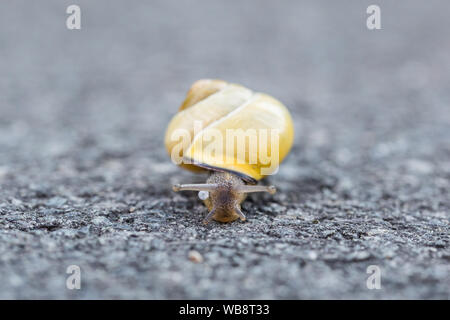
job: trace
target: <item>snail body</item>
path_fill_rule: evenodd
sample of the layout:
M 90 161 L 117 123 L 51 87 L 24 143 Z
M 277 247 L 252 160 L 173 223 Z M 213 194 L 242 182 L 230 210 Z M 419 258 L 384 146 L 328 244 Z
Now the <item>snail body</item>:
M 261 93 L 257 93 L 240 85 L 228 83 L 221 80 L 199 80 L 193 84 L 179 110 L 169 123 L 165 138 L 165 146 L 173 161 L 183 168 L 197 172 L 209 172 L 210 176 L 205 184 L 194 184 L 174 185 L 174 191 L 192 190 L 200 192 L 199 196 L 210 211 L 204 221 L 208 222 L 212 219 L 222 222 L 229 222 L 237 219 L 246 220 L 239 206 L 249 192 L 264 192 L 275 193 L 275 187 L 256 185 L 257 181 L 275 172 L 281 162 L 288 153 L 293 143 L 293 123 L 288 110 L 283 104 L 271 96 Z

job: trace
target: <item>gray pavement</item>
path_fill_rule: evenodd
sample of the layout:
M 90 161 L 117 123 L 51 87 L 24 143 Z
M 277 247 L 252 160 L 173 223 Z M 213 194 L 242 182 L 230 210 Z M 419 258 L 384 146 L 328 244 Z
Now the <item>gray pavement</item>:
M 77 1 L 82 11 L 82 30 L 70 31 L 65 28 L 65 9 L 72 1 L 0 1 L 0 298 L 25 298 L 94 299 L 98 298 L 203 299 L 329 298 L 342 299 L 450 299 L 450 38 L 449 1 L 377 1 L 382 11 L 382 30 L 368 31 L 365 24 L 368 1 L 186 1 Z M 276 175 L 267 180 L 278 187 L 277 195 L 253 196 L 242 205 L 249 218 L 247 222 L 200 224 L 207 210 L 193 193 L 173 194 L 171 183 L 205 181 L 205 177 L 185 172 L 171 163 L 163 144 L 164 131 L 192 82 L 208 77 L 226 79 L 275 96 L 290 108 L 295 122 L 296 136 L 294 148 Z M 73 264 L 81 267 L 81 290 L 66 289 L 66 268 Z M 370 290 L 366 287 L 367 267 L 374 264 L 381 269 L 381 290 Z

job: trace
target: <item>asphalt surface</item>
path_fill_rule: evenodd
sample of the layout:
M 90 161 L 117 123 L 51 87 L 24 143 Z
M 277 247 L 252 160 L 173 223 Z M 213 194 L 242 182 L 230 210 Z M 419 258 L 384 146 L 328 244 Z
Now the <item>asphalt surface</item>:
M 0 6 L 0 298 L 28 298 L 91 299 L 95 298 L 210 299 L 334 298 L 339 299 L 450 299 L 450 45 L 449 1 L 377 1 L 381 8 L 382 30 L 369 31 L 366 27 L 366 8 L 372 2 L 350 1 L 335 3 L 320 1 L 137 1 L 81 1 L 82 30 L 65 29 L 66 9 L 71 1 L 1 1 Z M 277 186 L 278 194 L 251 197 L 243 206 L 248 222 L 200 224 L 207 211 L 194 193 L 174 194 L 170 184 L 203 181 L 207 178 L 186 172 L 172 164 L 163 147 L 165 126 L 176 111 L 191 83 L 200 78 L 220 78 L 271 94 L 289 106 L 296 126 L 295 146 L 277 174 L 266 181 Z M 66 289 L 67 266 L 74 265 L 81 267 L 81 290 Z M 370 264 L 381 269 L 381 289 L 368 290 L 366 283 Z

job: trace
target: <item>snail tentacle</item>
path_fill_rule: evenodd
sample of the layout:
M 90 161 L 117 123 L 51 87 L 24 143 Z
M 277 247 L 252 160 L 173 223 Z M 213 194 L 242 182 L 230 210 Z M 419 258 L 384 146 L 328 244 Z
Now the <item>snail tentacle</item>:
M 236 213 L 240 217 L 241 221 L 245 221 L 246 220 L 246 216 L 245 215 L 241 210 L 239 207 L 239 205 L 236 205 L 234 208 L 234 209 Z
M 211 220 L 216 211 L 217 208 L 215 206 L 208 214 L 204 219 L 203 222 L 206 226 Z
M 263 192 L 267 192 L 271 194 L 275 194 L 276 193 L 276 189 L 275 186 L 271 185 L 272 186 L 254 185 L 243 185 L 236 188 L 236 191 L 240 193 L 246 193 Z
M 176 192 L 181 191 L 212 191 L 217 189 L 218 185 L 216 184 L 176 184 L 172 186 L 173 190 L 174 191 Z

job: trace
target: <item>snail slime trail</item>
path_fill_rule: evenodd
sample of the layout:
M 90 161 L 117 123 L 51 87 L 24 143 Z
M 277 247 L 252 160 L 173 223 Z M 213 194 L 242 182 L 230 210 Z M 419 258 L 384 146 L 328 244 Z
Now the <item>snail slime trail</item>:
M 220 222 L 230 222 L 238 219 L 247 220 L 240 207 L 248 193 L 263 192 L 273 194 L 277 191 L 274 186 L 256 185 L 258 181 L 269 175 L 276 173 L 280 164 L 289 152 L 293 143 L 294 131 L 292 119 L 288 110 L 281 102 L 266 94 L 255 92 L 240 85 L 226 82 L 222 80 L 205 80 L 196 81 L 190 89 L 178 112 L 169 123 L 165 137 L 165 146 L 173 162 L 185 169 L 198 173 L 210 173 L 204 184 L 178 184 L 173 186 L 173 191 L 196 191 L 210 212 L 205 216 L 204 224 L 213 219 Z

